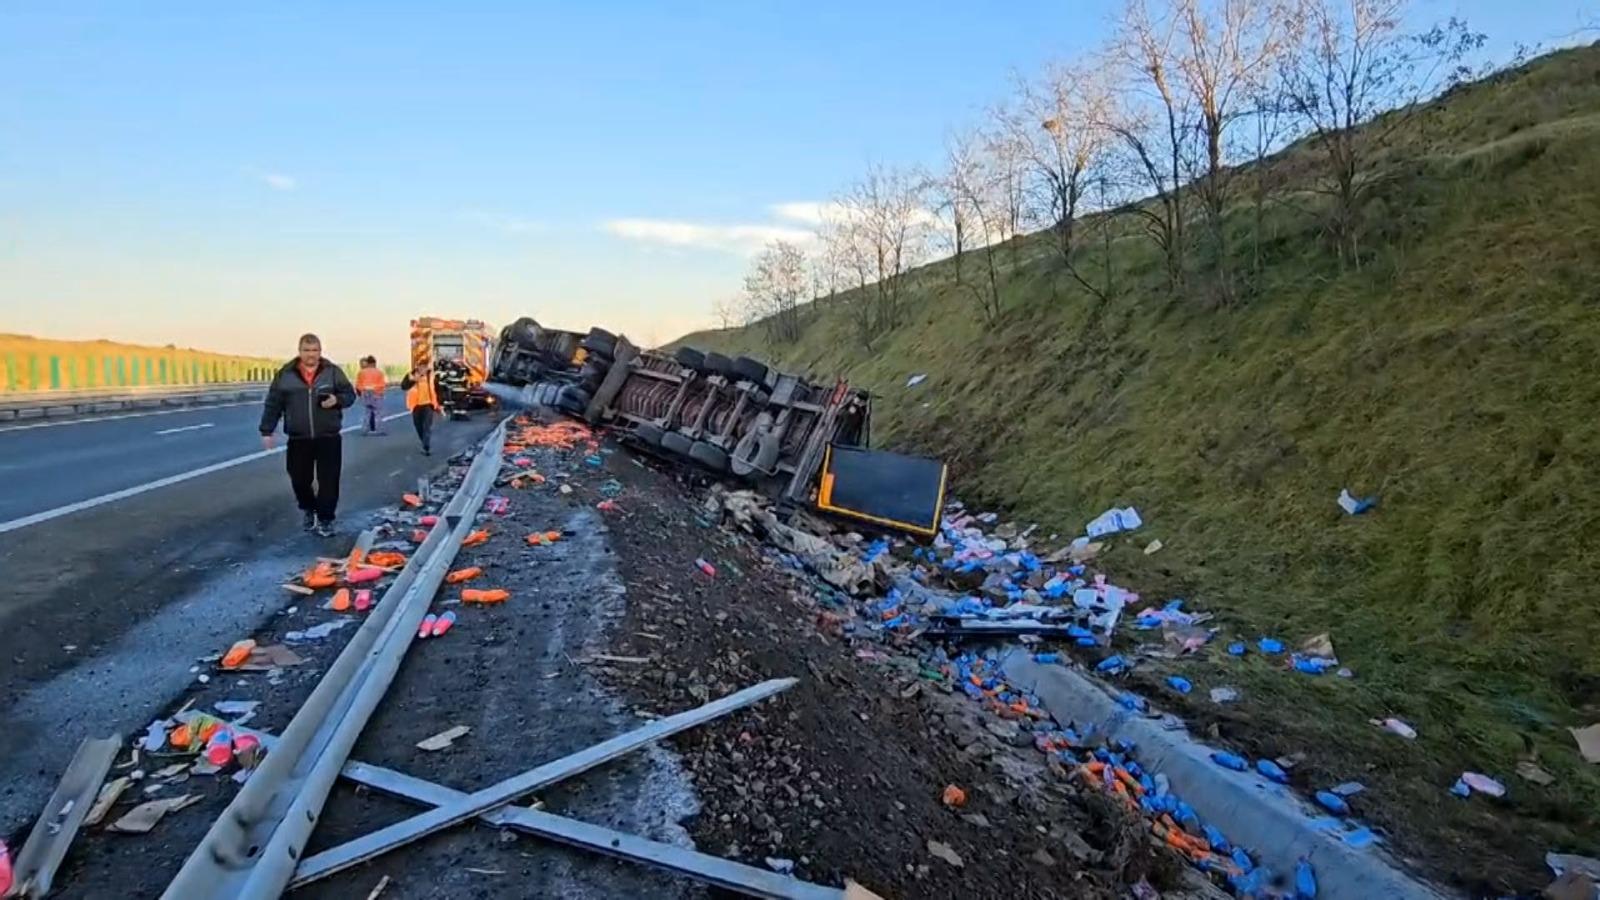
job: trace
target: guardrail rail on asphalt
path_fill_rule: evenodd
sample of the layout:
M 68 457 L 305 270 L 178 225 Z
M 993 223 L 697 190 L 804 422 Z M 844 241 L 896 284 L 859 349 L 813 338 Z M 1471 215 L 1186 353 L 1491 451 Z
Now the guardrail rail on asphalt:
M 379 604 L 345 647 L 280 736 L 275 747 L 212 826 L 164 893 L 171 900 L 199 900 L 203 898 L 277 898 L 288 886 L 329 793 L 356 740 L 392 680 L 417 629 L 499 471 L 506 424 L 504 420 L 480 448 L 466 476 L 440 518 Z
M 264 381 L 196 386 L 159 386 L 107 389 L 84 389 L 0 394 L 0 422 L 77 416 L 134 409 L 193 406 L 261 399 L 267 385 Z

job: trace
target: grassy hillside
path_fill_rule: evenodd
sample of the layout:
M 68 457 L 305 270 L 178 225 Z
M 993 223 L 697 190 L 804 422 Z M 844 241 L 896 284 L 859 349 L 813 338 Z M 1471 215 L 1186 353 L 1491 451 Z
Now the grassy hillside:
M 1600 775 L 1579 757 L 1566 728 L 1600 719 L 1600 47 L 1564 51 L 1446 96 L 1411 126 L 1374 199 L 1376 257 L 1358 271 L 1341 271 L 1321 240 L 1312 196 L 1274 210 L 1268 262 L 1246 299 L 1227 308 L 1166 293 L 1150 242 L 1130 234 L 1112 243 L 1119 295 L 1098 304 L 1062 276 L 1042 235 L 1022 239 L 1006 272 L 1004 317 L 988 328 L 944 261 L 915 273 L 910 321 L 865 351 L 844 311 L 852 296 L 812 305 L 799 342 L 772 346 L 759 327 L 686 335 L 679 343 L 759 355 L 813 372 L 841 372 L 878 393 L 878 442 L 944 456 L 960 496 L 1069 537 L 1110 504 L 1136 504 L 1148 524 L 1136 544 L 1160 537 L 1166 548 L 1152 557 L 1122 545 L 1105 562 L 1113 578 L 1150 596 L 1182 596 L 1218 614 L 1230 635 L 1273 634 L 1295 642 L 1327 630 L 1355 680 L 1289 675 L 1255 660 L 1190 663 L 1199 699 L 1218 683 L 1241 686 L 1247 701 L 1236 709 L 1183 700 L 1192 716 L 1216 722 L 1221 738 L 1266 753 L 1307 752 L 1300 774 L 1309 784 L 1357 779 L 1370 785 L 1357 806 L 1436 876 L 1487 889 L 1543 885 L 1546 849 L 1600 855 Z M 1456 800 L 1446 790 L 1462 769 L 1492 773 L 1511 788 L 1506 801 Z M 1348 518 L 1334 503 L 1340 488 L 1382 497 L 1374 513 Z M 1422 734 L 1411 744 L 1366 725 L 1370 716 L 1406 717 Z M 1517 778 L 1515 765 L 1532 756 L 1559 780 L 1545 788 Z M 1272 162 L 1298 174 L 1310 168 L 1303 146 Z M 1102 262 L 1091 251 L 1079 265 L 1097 272 Z M 1240 210 L 1238 248 L 1249 223 Z

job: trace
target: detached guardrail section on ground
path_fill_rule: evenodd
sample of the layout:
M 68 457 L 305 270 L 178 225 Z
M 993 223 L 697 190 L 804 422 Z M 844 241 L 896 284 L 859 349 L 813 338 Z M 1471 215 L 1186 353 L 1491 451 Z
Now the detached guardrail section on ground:
M 191 406 L 260 400 L 265 390 L 267 382 L 240 382 L 199 386 L 171 386 L 159 385 L 110 389 L 88 389 L 5 393 L 0 395 L 0 422 L 50 418 L 60 418 L 135 409 Z

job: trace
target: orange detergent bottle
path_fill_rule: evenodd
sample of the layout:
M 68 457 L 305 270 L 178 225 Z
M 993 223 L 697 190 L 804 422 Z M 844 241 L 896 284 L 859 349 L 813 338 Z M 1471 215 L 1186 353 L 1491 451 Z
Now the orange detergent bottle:
M 224 655 L 221 661 L 222 669 L 232 669 L 244 664 L 256 646 L 255 640 L 247 638 L 234 643 Z
M 447 583 L 456 584 L 470 580 L 482 574 L 481 567 L 474 566 L 449 572 L 446 577 Z

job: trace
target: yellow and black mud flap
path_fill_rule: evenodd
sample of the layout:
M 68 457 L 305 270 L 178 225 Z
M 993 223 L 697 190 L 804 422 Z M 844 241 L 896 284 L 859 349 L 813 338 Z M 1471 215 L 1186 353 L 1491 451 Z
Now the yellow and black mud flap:
M 947 470 L 945 464 L 939 460 L 884 451 L 830 444 L 826 450 L 817 493 L 817 506 L 822 511 L 929 538 L 937 533 L 945 497 Z

